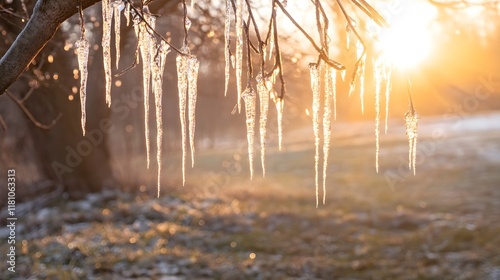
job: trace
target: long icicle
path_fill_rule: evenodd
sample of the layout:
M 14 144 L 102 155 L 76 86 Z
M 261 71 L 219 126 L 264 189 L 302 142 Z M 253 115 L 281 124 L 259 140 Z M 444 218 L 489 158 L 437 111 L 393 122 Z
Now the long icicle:
M 145 136 L 146 147 L 147 161 L 147 167 L 149 170 L 150 162 L 150 142 L 149 115 L 150 108 L 149 99 L 151 80 L 151 67 L 152 55 L 151 53 L 153 48 L 152 43 L 153 39 L 147 29 L 148 27 L 145 22 L 141 22 L 139 29 L 139 46 L 141 54 L 143 67 L 143 84 L 144 92 L 143 90 L 144 102 L 144 114 Z M 151 27 L 154 28 L 155 19 L 149 12 L 148 6 L 145 6 L 143 16 L 148 22 Z
M 83 134 L 85 137 L 86 129 L 85 130 L 86 123 L 86 88 L 88 76 L 88 70 L 87 63 L 88 63 L 89 49 L 90 45 L 87 39 L 83 37 L 77 42 L 78 45 L 77 52 L 80 76 L 80 90 L 81 112 L 81 122 Z
M 186 152 L 187 148 L 186 139 L 186 104 L 188 85 L 187 76 L 187 72 L 188 64 L 186 55 L 178 54 L 176 60 L 178 86 L 179 104 L 179 111 L 181 127 L 181 135 L 182 157 L 182 171 L 183 185 L 185 185 L 186 163 Z M 186 45 L 182 47 L 181 51 L 186 53 L 190 52 Z
M 373 64 L 374 69 L 375 85 L 375 125 L 376 147 L 376 172 L 379 173 L 379 155 L 380 147 L 379 143 L 380 137 L 380 104 L 381 84 L 382 80 L 381 65 L 380 61 L 377 57 Z
M 124 6 L 123 2 L 120 0 L 117 0 L 113 1 L 114 20 L 115 36 L 116 61 L 116 69 L 120 68 L 119 67 L 120 53 L 120 42 L 121 16 L 121 11 L 123 10 Z
M 256 78 L 257 84 L 257 92 L 259 96 L 260 112 L 260 117 L 259 128 L 260 136 L 261 156 L 261 160 L 263 175 L 265 178 L 266 170 L 265 164 L 266 148 L 266 130 L 268 114 L 269 102 L 270 96 L 270 92 L 272 89 L 272 84 L 267 78 L 263 78 L 261 74 L 258 74 Z
M 230 51 L 230 27 L 231 17 L 230 19 L 231 11 L 231 0 L 226 0 L 225 22 L 225 29 L 224 33 L 225 43 L 224 53 L 225 61 L 225 85 L 224 96 L 227 96 L 228 87 L 229 83 L 230 73 L 231 58 Z
M 76 43 L 77 49 L 77 53 L 78 61 L 80 76 L 80 92 L 81 114 L 81 120 L 82 132 L 85 137 L 86 130 L 85 128 L 86 124 L 86 89 L 88 77 L 88 60 L 90 44 L 85 35 L 85 29 L 82 9 L 80 6 L 80 14 L 81 36 L 80 40 Z
M 111 52 L 110 48 L 111 28 L 113 10 L 110 3 L 110 0 L 103 0 L 102 3 L 103 30 L 102 44 L 103 52 L 103 61 L 105 76 L 105 85 L 106 99 L 106 103 L 110 108 L 111 104 Z
M 325 97 L 324 101 L 323 122 L 323 205 L 325 204 L 326 198 L 326 180 L 327 176 L 328 160 L 330 148 L 331 136 L 331 116 L 332 110 L 331 106 L 333 94 L 333 83 L 332 76 L 331 72 L 335 70 L 326 65 L 325 72 Z
M 187 71 L 188 81 L 188 112 L 189 130 L 189 134 L 191 154 L 191 159 L 192 167 L 194 167 L 195 162 L 194 158 L 195 150 L 195 144 L 194 137 L 195 139 L 196 113 L 197 87 L 198 74 L 199 66 L 199 62 L 197 58 L 192 54 L 188 59 L 188 67 Z
M 244 0 L 236 0 L 236 22 L 235 26 L 236 32 L 236 55 L 235 59 L 236 69 L 237 96 L 238 113 L 241 113 L 241 104 L 242 84 L 241 86 L 242 80 L 242 75 L 243 53 L 243 18 L 242 20 L 243 14 L 243 4 Z
M 254 155 L 254 146 L 255 126 L 256 96 L 254 91 L 251 87 L 247 87 L 243 93 L 242 97 L 244 101 L 246 118 L 247 138 L 248 148 L 248 152 L 250 171 L 250 178 L 253 179 L 254 167 L 253 163 Z
M 160 197 L 161 182 L 162 160 L 161 156 L 162 154 L 163 125 L 162 112 L 163 78 L 163 75 L 165 67 L 166 55 L 170 52 L 169 47 L 164 41 L 161 41 L 155 60 L 153 64 L 153 89 L 155 100 L 156 113 L 157 133 L 157 163 L 158 167 L 157 184 L 157 196 Z
M 318 65 L 314 63 L 310 63 L 309 66 L 310 71 L 311 85 L 313 96 L 312 112 L 313 114 L 313 129 L 315 140 L 315 176 L 316 198 L 316 207 L 320 206 L 319 205 L 319 162 L 320 140 L 319 129 L 320 123 L 319 119 L 320 103 L 320 81 Z

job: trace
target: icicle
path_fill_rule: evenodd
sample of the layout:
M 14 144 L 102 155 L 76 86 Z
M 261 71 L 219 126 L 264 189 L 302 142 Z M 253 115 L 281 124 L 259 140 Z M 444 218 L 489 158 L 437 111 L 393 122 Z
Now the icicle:
M 359 75 L 360 83 L 360 93 L 361 109 L 363 115 L 364 113 L 364 100 L 365 82 L 365 76 L 366 58 L 366 54 L 362 59 L 360 63 Z
M 193 8 L 195 4 L 196 1 L 195 0 L 191 0 L 191 8 Z
M 194 167 L 195 159 L 194 161 L 195 148 L 195 144 L 194 140 L 195 134 L 196 109 L 197 91 L 197 83 L 199 66 L 199 62 L 197 58 L 193 55 L 191 55 L 188 60 L 188 68 L 187 72 L 188 84 L 188 106 L 189 134 L 191 153 L 191 157 L 192 167 Z
M 260 124 L 259 129 L 260 135 L 261 157 L 261 161 L 263 173 L 263 177 L 265 177 L 266 170 L 265 166 L 266 144 L 266 131 L 268 112 L 270 93 L 272 89 L 272 84 L 267 78 L 263 78 L 261 74 L 256 77 L 257 85 L 257 92 L 259 96 L 260 112 Z
M 153 85 L 152 89 L 154 94 L 155 100 L 156 113 L 157 133 L 157 162 L 158 166 L 157 185 L 157 192 L 158 198 L 160 194 L 162 162 L 161 156 L 162 152 L 162 140 L 163 136 L 162 115 L 162 111 L 163 75 L 165 66 L 166 56 L 170 51 L 169 46 L 162 40 L 155 60 L 152 65 L 153 73 Z
M 224 51 L 225 63 L 225 87 L 224 96 L 227 96 L 228 87 L 230 75 L 230 65 L 231 61 L 230 48 L 230 27 L 231 17 L 230 19 L 231 11 L 231 0 L 226 0 L 225 26 L 224 36 L 225 38 L 225 47 Z
M 115 38 L 116 58 L 116 69 L 120 68 L 119 67 L 120 53 L 120 42 L 121 12 L 123 10 L 124 6 L 123 2 L 120 0 L 118 0 L 113 2 L 114 20 L 115 34 Z
M 337 92 L 336 86 L 337 80 L 337 71 L 335 70 L 331 70 L 332 88 L 333 104 L 333 108 L 334 120 L 336 120 L 337 114 L 337 96 L 336 98 Z
M 186 103 L 188 86 L 187 73 L 188 66 L 187 57 L 181 54 L 177 54 L 176 63 L 178 79 L 179 110 L 181 126 L 182 158 L 182 168 L 183 186 L 185 183 L 185 175 L 186 149 L 187 151 L 186 142 Z M 188 53 L 189 52 L 188 47 L 184 46 L 180 51 Z
M 391 88 L 391 83 L 392 69 L 391 65 L 387 64 L 385 70 L 387 70 L 383 73 L 385 73 L 386 86 L 385 91 L 386 107 L 385 105 L 385 134 L 387 134 L 388 125 L 389 109 L 390 96 Z
M 103 0 L 102 3 L 103 28 L 102 46 L 103 50 L 103 60 L 105 76 L 105 85 L 106 99 L 106 103 L 110 108 L 111 104 L 111 52 L 110 48 L 111 28 L 113 10 L 111 7 L 110 0 Z
M 129 26 L 130 24 L 130 2 L 126 1 L 125 6 L 125 12 L 124 12 L 126 20 L 126 25 Z
M 80 90 L 81 112 L 81 122 L 83 134 L 85 137 L 86 129 L 85 131 L 86 119 L 86 89 L 88 74 L 88 69 L 87 65 L 88 63 L 89 49 L 90 45 L 88 41 L 83 37 L 76 43 L 79 68 L 80 76 Z
M 153 56 L 152 52 L 154 51 L 155 47 L 155 41 L 148 31 L 148 27 L 145 22 L 140 22 L 135 30 L 138 35 L 139 47 L 142 60 L 143 75 L 144 113 L 145 135 L 146 148 L 147 160 L 147 169 L 150 165 L 150 141 L 149 118 L 149 99 L 151 80 L 151 67 Z M 153 28 L 155 28 L 155 17 L 150 14 L 147 6 L 145 6 L 143 15 L 145 19 L 149 24 Z
M 242 97 L 244 101 L 246 117 L 247 139 L 248 147 L 248 151 L 250 170 L 250 178 L 253 179 L 253 173 L 254 169 L 253 165 L 254 151 L 254 145 L 255 123 L 255 116 L 256 96 L 254 91 L 251 87 L 247 87 L 243 93 Z
M 318 65 L 314 63 L 310 63 L 309 65 L 311 81 L 311 85 L 313 96 L 312 112 L 313 116 L 313 129 L 315 140 L 315 175 L 316 197 L 316 208 L 319 204 L 319 193 L 318 189 L 319 183 L 319 156 L 320 140 L 319 129 L 320 123 L 319 119 L 320 103 L 320 82 Z
M 328 161 L 330 147 L 331 135 L 331 113 L 332 109 L 331 106 L 333 94 L 333 82 L 332 73 L 333 71 L 328 65 L 325 70 L 325 96 L 323 118 L 323 205 L 325 204 L 326 198 L 326 184 Z
M 346 73 L 346 69 L 342 70 L 340 70 L 342 81 L 345 81 Z
M 380 127 L 380 101 L 381 87 L 382 77 L 380 60 L 376 58 L 373 64 L 374 66 L 375 88 L 375 125 L 376 147 L 376 170 L 378 174 L 379 168 L 379 148 L 380 130 L 379 125 Z
M 419 118 L 418 114 L 415 110 L 411 109 L 405 114 L 406 132 L 409 142 L 409 169 L 413 170 L 414 176 L 416 173 L 416 162 L 417 140 L 417 134 Z
M 243 23 L 242 19 L 243 15 L 242 16 L 243 10 L 243 0 L 236 0 L 236 27 L 235 25 L 236 33 L 236 72 L 237 94 L 237 100 L 238 112 L 241 113 L 241 101 L 242 87 L 241 83 L 242 77 L 243 49 Z

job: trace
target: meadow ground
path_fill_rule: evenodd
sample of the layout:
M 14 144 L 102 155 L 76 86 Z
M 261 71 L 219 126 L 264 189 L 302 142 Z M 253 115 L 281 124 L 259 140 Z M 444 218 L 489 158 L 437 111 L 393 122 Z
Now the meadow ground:
M 9 272 L 5 261 L 0 262 L 0 279 L 168 279 L 491 279 L 500 280 L 500 114 L 489 113 L 464 119 L 440 117 L 422 119 L 416 177 L 407 169 L 408 145 L 402 123 L 392 124 L 388 134 L 381 137 L 380 173 L 375 172 L 375 149 L 372 123 L 335 125 L 328 177 L 326 205 L 315 208 L 314 165 L 314 149 L 310 130 L 289 132 L 283 151 L 269 148 L 266 179 L 262 179 L 259 154 L 256 150 L 256 175 L 250 182 L 245 151 L 235 150 L 199 151 L 196 169 L 190 170 L 186 187 L 166 188 L 160 198 L 154 198 L 155 191 L 142 187 L 134 194 L 110 190 L 87 196 L 84 200 L 67 202 L 61 199 L 20 217 L 17 238 L 16 273 Z M 0 245 L 3 257 L 7 249 L 6 241 Z

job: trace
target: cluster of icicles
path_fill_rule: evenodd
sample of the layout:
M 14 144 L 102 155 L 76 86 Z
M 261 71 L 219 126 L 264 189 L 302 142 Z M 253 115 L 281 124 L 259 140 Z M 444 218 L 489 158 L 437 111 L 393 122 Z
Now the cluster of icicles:
M 250 175 L 253 179 L 254 169 L 254 145 L 256 118 L 256 104 L 259 99 L 259 126 L 262 170 L 265 178 L 266 130 L 270 98 L 274 101 L 277 112 L 279 148 L 281 151 L 284 102 L 273 89 L 277 73 L 263 76 L 261 72 L 255 77 L 256 91 L 250 86 L 242 90 L 243 58 L 243 20 L 244 0 L 235 0 L 235 20 L 236 48 L 235 57 L 231 55 L 229 42 L 230 38 L 232 1 L 226 0 L 225 27 L 224 33 L 225 41 L 225 95 L 227 95 L 231 64 L 235 69 L 238 99 L 237 104 L 238 111 L 241 112 L 241 100 L 243 100 L 245 109 Z M 149 113 L 149 95 L 151 90 L 155 98 L 157 127 L 158 196 L 160 191 L 162 124 L 162 82 L 166 56 L 170 50 L 168 45 L 162 40 L 159 44 L 154 36 L 155 18 L 145 5 L 141 16 L 137 15 L 132 19 L 142 60 L 143 74 L 146 147 L 148 169 L 150 164 Z M 331 122 L 336 119 L 336 92 L 337 70 L 324 63 L 312 63 L 309 65 L 313 98 L 312 111 L 313 129 L 315 141 L 315 169 L 316 205 L 319 206 L 319 189 L 320 179 L 319 174 L 321 147 L 323 155 L 322 167 L 323 205 L 326 198 L 326 183 L 331 136 Z M 178 80 L 179 108 L 182 134 L 182 176 L 184 185 L 186 178 L 187 131 L 188 131 L 192 167 L 194 163 L 194 149 L 195 115 L 199 62 L 195 56 L 190 53 L 185 41 L 176 60 Z M 112 18 L 115 24 L 116 67 L 118 68 L 120 56 L 120 21 L 121 11 L 125 9 L 126 25 L 130 24 L 131 7 L 129 1 L 115 0 L 102 0 L 103 16 L 103 49 L 106 90 L 106 104 L 111 107 L 111 74 L 110 41 Z M 373 71 L 375 82 L 375 104 L 376 172 L 379 168 L 380 104 L 383 83 L 385 86 L 385 130 L 386 134 L 391 84 L 391 66 L 377 58 L 373 60 Z M 83 34 L 77 45 L 77 50 L 81 81 L 80 93 L 82 108 L 82 128 L 85 135 L 85 96 L 87 77 L 87 63 L 89 52 L 89 43 Z M 409 167 L 415 171 L 418 116 L 412 108 L 405 117 L 409 144 Z M 361 62 L 357 70 L 361 109 L 364 113 L 364 103 L 366 56 L 362 51 L 362 46 L 358 41 L 357 48 L 357 55 Z M 350 83 L 349 96 L 355 92 L 356 83 L 354 78 Z M 274 45 L 271 41 L 268 58 L 272 56 Z M 346 70 L 340 72 L 341 79 L 345 80 Z M 187 19 L 185 25 L 187 31 L 191 25 Z M 320 120 L 321 107 L 323 107 L 323 116 Z M 320 89 L 324 90 L 323 96 Z M 140 57 L 136 57 L 137 63 Z
M 157 154 L 158 174 L 157 183 L 159 196 L 160 190 L 162 159 L 161 160 L 163 131 L 162 124 L 162 97 L 163 79 L 166 57 L 170 50 L 169 45 L 163 40 L 158 41 L 154 34 L 156 19 L 149 11 L 148 7 L 144 6 L 141 15 L 137 14 L 135 9 L 131 10 L 131 2 L 119 0 L 102 0 L 103 30 L 102 44 L 105 78 L 106 104 L 111 107 L 111 37 L 112 21 L 114 21 L 116 56 L 116 68 L 118 68 L 120 59 L 120 26 L 121 14 L 123 10 L 127 25 L 133 24 L 135 33 L 138 40 L 138 51 L 135 59 L 137 63 L 142 59 L 145 124 L 145 136 L 147 159 L 147 169 L 150 165 L 150 139 L 149 118 L 150 112 L 149 95 L 154 94 L 157 129 Z M 184 44 L 176 60 L 178 79 L 179 106 L 182 134 L 182 162 L 183 184 L 185 183 L 186 145 L 187 140 L 186 131 L 188 131 L 191 150 L 192 165 L 194 165 L 194 150 L 195 116 L 199 62 L 195 56 L 190 54 L 188 47 Z M 82 115 L 81 120 L 83 135 L 85 135 L 86 111 L 85 107 L 86 101 L 86 86 L 88 74 L 87 65 L 90 45 L 83 31 L 81 37 L 77 43 L 77 52 L 79 68 L 81 79 L 80 94 Z M 186 20 L 186 28 L 189 29 L 189 22 Z M 186 110 L 188 116 L 186 125 Z

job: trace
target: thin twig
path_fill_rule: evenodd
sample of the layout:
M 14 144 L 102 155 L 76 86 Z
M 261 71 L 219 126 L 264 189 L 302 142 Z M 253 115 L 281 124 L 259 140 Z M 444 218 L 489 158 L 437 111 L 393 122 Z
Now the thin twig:
M 351 82 L 353 82 L 355 79 L 362 60 L 366 53 L 366 45 L 363 40 L 362 38 L 357 31 L 351 19 L 347 13 L 341 2 L 341 0 L 336 0 L 343 14 L 346 19 L 349 26 L 354 33 L 358 40 L 359 40 L 363 47 L 363 51 L 361 55 L 358 59 L 355 65 L 355 68 Z
M 273 1 L 284 13 L 289 19 L 306 37 L 310 42 L 312 45 L 320 55 L 323 60 L 328 64 L 338 70 L 344 70 L 347 68 L 346 67 L 339 63 L 330 59 L 320 47 L 315 43 L 313 38 L 302 28 L 288 12 L 282 4 L 278 1 Z
M 20 0 L 23 11 L 25 14 L 26 19 L 29 20 L 30 16 L 28 12 L 27 6 L 26 5 L 25 0 L 21 0 L 21 2 Z
M 160 38 L 175 51 L 180 54 L 185 56 L 190 55 L 181 51 L 170 43 L 167 39 L 163 37 L 160 33 L 155 30 L 144 17 L 140 11 L 134 6 L 132 0 L 126 0 L 130 5 L 131 8 L 136 14 L 147 26 L 152 32 Z M 141 4 L 142 6 L 142 1 Z
M 84 40 L 85 38 L 85 32 L 84 19 L 82 3 L 82 0 L 79 0 L 79 7 L 78 5 L 79 13 L 80 22 L 81 34 L 81 39 Z
M 53 121 L 48 125 L 46 125 L 41 123 L 37 120 L 36 119 L 22 101 L 22 100 L 17 99 L 10 91 L 6 90 L 5 92 L 19 107 L 26 115 L 32 122 L 33 124 L 42 129 L 48 130 L 52 128 L 62 116 L 61 112 L 55 119 L 51 120 Z
M 275 67 L 277 66 L 279 69 L 279 76 L 281 84 L 281 92 L 279 97 L 282 101 L 286 93 L 286 87 L 283 70 L 283 66 L 281 57 L 281 53 L 279 43 L 276 15 L 276 9 L 273 8 L 273 31 L 276 57 L 276 62 Z M 274 8 L 274 4 L 282 5 L 281 4 L 278 0 L 273 0 L 273 6 Z M 271 72 L 270 73 L 274 73 L 274 70 Z
M 264 74 L 265 63 L 263 54 L 264 53 L 263 46 L 264 44 L 261 38 L 259 30 L 255 19 L 253 15 L 252 9 L 250 5 L 250 1 L 248 0 L 246 0 L 249 16 L 254 27 L 254 31 L 255 31 L 258 42 L 259 52 L 261 60 L 261 72 L 263 76 Z
M 1 114 L 0 115 L 0 124 L 2 127 L 5 133 L 6 132 L 8 131 L 7 125 Z
M 250 40 L 250 46 L 254 52 L 259 53 L 259 51 L 257 47 L 255 47 L 255 46 Z M 232 5 L 231 5 L 233 8 L 233 10 L 236 14 L 236 5 L 234 1 L 235 0 L 231 0 Z M 243 29 L 247 29 L 247 23 L 242 18 Z
M 366 14 L 371 18 L 374 22 L 383 27 L 389 27 L 389 25 L 385 19 L 372 7 L 364 0 L 351 0 L 352 2 Z
M 1 5 L 0 6 L 0 13 L 6 13 L 12 16 L 19 18 L 23 20 L 28 20 L 30 19 L 24 16 L 14 12 L 10 9 L 6 8 Z
M 189 19 L 187 17 L 187 9 L 186 0 L 182 0 L 183 10 L 183 19 L 184 37 L 184 46 L 188 46 L 188 30 L 187 23 Z

